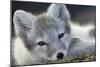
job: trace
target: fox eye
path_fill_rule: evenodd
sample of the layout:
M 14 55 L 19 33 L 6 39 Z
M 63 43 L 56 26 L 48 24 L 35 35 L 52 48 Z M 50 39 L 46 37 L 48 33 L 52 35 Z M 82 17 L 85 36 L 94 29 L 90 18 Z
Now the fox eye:
M 48 44 L 43 41 L 41 41 L 37 43 L 39 44 L 37 45 L 44 46 L 42 45 L 46 45 Z
M 58 35 L 58 38 L 61 39 L 64 35 L 64 33 L 62 33 Z

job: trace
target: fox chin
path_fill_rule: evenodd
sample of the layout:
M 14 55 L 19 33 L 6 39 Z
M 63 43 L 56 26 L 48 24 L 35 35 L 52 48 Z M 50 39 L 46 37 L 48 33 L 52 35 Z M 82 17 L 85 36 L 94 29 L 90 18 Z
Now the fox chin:
M 47 12 L 39 15 L 34 15 L 30 13 L 23 10 L 19 10 L 15 11 L 14 15 L 13 20 L 16 36 L 14 40 L 12 46 L 13 44 L 13 52 L 12 50 L 13 57 L 15 61 L 14 65 L 21 65 L 38 64 L 45 64 L 48 60 L 52 61 L 54 60 L 63 59 L 64 57 L 71 56 L 75 56 L 80 55 L 87 54 L 95 52 L 95 37 L 92 37 L 93 34 L 92 33 L 90 37 L 90 32 L 95 32 L 93 31 L 95 27 L 91 25 L 89 25 L 85 27 L 84 26 L 82 27 L 78 25 L 73 24 L 70 20 L 70 16 L 69 12 L 67 8 L 64 4 L 51 4 L 47 10 Z M 80 30 L 79 31 L 79 32 L 76 31 Z

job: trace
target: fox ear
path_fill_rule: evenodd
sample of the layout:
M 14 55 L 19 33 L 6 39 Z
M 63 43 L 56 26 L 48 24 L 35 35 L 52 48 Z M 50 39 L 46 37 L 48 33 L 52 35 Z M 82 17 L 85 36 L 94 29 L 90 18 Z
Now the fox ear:
M 32 26 L 35 20 L 35 17 L 31 14 L 22 10 L 17 10 L 14 14 L 14 16 L 13 20 L 16 34 L 18 34 L 22 33 L 20 34 L 25 33 L 25 34 L 28 33 L 32 28 Z
M 59 18 L 63 20 L 63 21 L 67 21 L 71 18 L 70 17 L 68 10 L 66 6 L 62 4 L 51 4 L 51 5 L 48 9 L 47 16 Z

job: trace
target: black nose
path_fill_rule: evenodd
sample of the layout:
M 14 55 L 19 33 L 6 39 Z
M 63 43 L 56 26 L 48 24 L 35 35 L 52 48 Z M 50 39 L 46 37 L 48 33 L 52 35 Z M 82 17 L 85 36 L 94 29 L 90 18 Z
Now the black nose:
M 57 55 L 57 59 L 63 59 L 64 55 L 63 53 L 58 53 Z

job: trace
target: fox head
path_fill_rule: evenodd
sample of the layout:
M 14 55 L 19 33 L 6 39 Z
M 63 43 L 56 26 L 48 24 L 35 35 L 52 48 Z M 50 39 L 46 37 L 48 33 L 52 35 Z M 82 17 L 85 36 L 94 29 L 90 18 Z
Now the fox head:
M 20 37 L 23 41 L 25 45 L 25 49 L 26 47 L 29 52 L 30 52 L 31 56 L 36 56 L 36 57 L 48 60 L 55 60 L 64 58 L 67 54 L 68 49 L 70 41 L 70 24 L 69 26 L 70 17 L 69 13 L 65 5 L 61 4 L 51 4 L 49 8 L 48 7 L 47 12 L 40 15 L 36 16 L 32 14 L 22 10 L 17 10 L 14 14 L 14 19 L 13 17 L 14 24 L 16 35 Z

